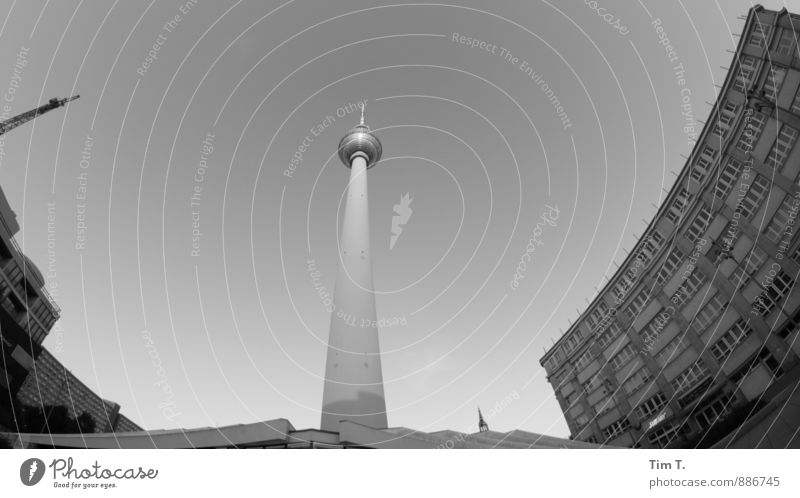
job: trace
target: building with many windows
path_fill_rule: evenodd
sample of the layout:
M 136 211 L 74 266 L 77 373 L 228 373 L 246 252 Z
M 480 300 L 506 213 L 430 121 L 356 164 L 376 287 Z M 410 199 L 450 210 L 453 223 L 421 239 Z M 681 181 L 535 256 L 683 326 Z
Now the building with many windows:
M 17 394 L 17 399 L 24 405 L 33 407 L 66 406 L 72 418 L 76 418 L 84 412 L 88 413 L 94 421 L 94 432 L 115 432 L 138 431 L 143 430 L 120 413 L 120 404 L 103 399 L 88 387 L 58 361 L 50 352 L 43 348 L 36 361 L 35 367 L 27 377 Z
M 800 16 L 756 7 L 750 11 L 729 72 L 706 125 L 667 198 L 628 257 L 579 318 L 541 359 L 572 434 L 576 440 L 629 447 L 800 447 L 800 397 L 793 392 L 800 379 L 800 291 L 794 287 L 800 272 L 800 239 L 797 235 L 797 216 L 800 205 L 800 150 L 796 145 L 800 131 Z
M 60 310 L 46 289 L 42 273 L 21 251 L 14 238 L 20 228 L 14 212 L 0 188 L 0 332 L 2 363 L 0 374 L 0 430 L 16 431 L 19 426 L 18 417 L 25 407 L 39 408 L 45 411 L 54 406 L 66 406 L 73 419 L 86 411 L 94 420 L 96 432 L 134 431 L 142 429 L 119 413 L 119 404 L 102 399 L 81 382 L 41 345 L 60 315 Z
M 15 395 L 22 385 L 40 352 L 42 342 L 59 317 L 60 311 L 44 287 L 45 283 L 42 275 L 39 271 L 20 250 L 14 238 L 20 228 L 15 215 L 4 194 L 0 188 L 0 336 L 2 340 L 1 350 L 4 368 L 0 380 L 0 392 L 7 391 L 2 396 L 5 401 Z M 0 408 L 0 417 L 5 419 L 6 411 L 5 402 Z

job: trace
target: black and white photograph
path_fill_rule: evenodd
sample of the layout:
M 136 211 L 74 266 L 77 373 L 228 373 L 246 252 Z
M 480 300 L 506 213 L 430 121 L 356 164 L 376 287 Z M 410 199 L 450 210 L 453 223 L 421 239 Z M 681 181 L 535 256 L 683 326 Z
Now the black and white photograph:
M 444 2 L 373 0 L 0 0 L 0 459 L 0 490 L 10 497 L 111 492 L 116 496 L 229 493 L 345 496 L 522 495 L 544 491 L 629 496 L 800 496 L 800 229 L 800 0 L 516 0 Z M 192 449 L 331 449 L 324 452 L 196 452 Z

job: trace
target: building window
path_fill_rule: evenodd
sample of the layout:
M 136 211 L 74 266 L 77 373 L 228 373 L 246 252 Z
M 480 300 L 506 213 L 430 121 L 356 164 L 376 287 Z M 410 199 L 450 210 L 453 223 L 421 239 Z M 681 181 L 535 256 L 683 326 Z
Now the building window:
M 779 133 L 770 151 L 765 164 L 780 170 L 785 163 L 787 158 L 791 152 L 798 136 L 798 131 L 794 128 L 788 125 L 784 124 L 781 128 Z
M 591 393 L 602 385 L 601 372 L 598 372 L 582 385 L 583 390 L 587 395 Z
M 601 415 L 615 407 L 616 405 L 614 402 L 613 397 L 606 397 L 594 404 L 592 408 L 597 416 Z
M 753 304 L 755 311 L 766 317 L 788 293 L 794 284 L 794 280 L 785 272 L 782 269 L 777 271 L 771 282 L 762 293 L 758 296 Z
M 598 344 L 601 348 L 605 348 L 607 346 L 615 339 L 620 335 L 621 331 L 621 327 L 617 322 L 613 322 L 603 334 L 597 340 Z
M 758 59 L 755 57 L 746 55 L 739 58 L 739 68 L 735 71 L 736 79 L 733 88 L 742 93 L 746 93 L 746 92 L 753 80 L 753 76 L 759 63 Z
M 711 219 L 711 211 L 709 207 L 703 203 L 702 204 L 694 219 L 688 229 L 686 230 L 685 235 L 691 242 L 695 243 L 699 239 L 709 226 Z
M 589 415 L 585 413 L 584 413 L 576 417 L 575 421 L 577 426 L 580 427 L 584 426 L 589 420 Z
M 683 187 L 674 200 L 665 216 L 670 221 L 675 225 L 681 217 L 684 209 L 688 203 L 692 195 Z
M 550 378 L 551 383 L 554 387 L 555 390 L 566 385 L 565 382 L 567 375 L 572 372 L 566 368 L 560 371 L 560 372 L 553 374 Z
M 660 311 L 639 333 L 642 340 L 646 347 L 653 344 L 670 319 L 670 315 L 666 313 L 666 316 Z
M 625 418 L 619 420 L 614 422 L 602 430 L 602 434 L 606 441 L 612 440 L 620 435 L 630 429 L 630 422 Z
M 685 256 L 679 248 L 673 246 L 673 248 L 669 255 L 665 260 L 661 269 L 656 279 L 656 283 L 660 288 L 672 277 L 680 266 Z
M 767 260 L 767 253 L 762 249 L 756 245 L 754 245 L 744 261 L 745 271 L 750 275 L 751 275 L 760 268 L 763 263 Z
M 665 239 L 659 232 L 655 231 L 645 238 L 638 251 L 637 258 L 643 266 L 647 266 L 661 247 Z
M 778 67 L 771 65 L 767 73 L 767 77 L 763 87 L 765 97 L 772 102 L 776 101 L 786 74 L 786 69 L 782 67 Z
M 742 167 L 742 163 L 731 156 L 727 161 L 725 167 L 720 170 L 714 190 L 714 195 L 718 198 L 724 201 L 729 195 L 737 181 L 741 172 Z
M 675 391 L 677 396 L 688 393 L 696 386 L 710 375 L 702 360 L 698 359 L 691 367 L 680 374 L 672 381 L 672 385 Z
M 568 393 L 564 398 L 564 401 L 568 408 L 569 407 L 573 407 L 578 398 L 578 393 L 575 391 Z
M 601 300 L 597 306 L 587 318 L 587 322 L 591 329 L 595 329 L 600 322 L 602 322 L 608 313 L 609 307 L 606 302 Z
M 796 114 L 800 114 L 800 88 L 799 88 L 793 100 L 791 107 L 791 111 Z
M 699 155 L 692 169 L 691 178 L 701 184 L 710 170 L 711 170 L 717 155 L 717 150 L 707 145 L 705 145 Z M 719 126 L 723 119 L 723 115 L 721 112 L 717 125 Z M 734 116 L 735 114 L 735 106 L 734 107 Z
M 640 418 L 645 419 L 649 418 L 654 415 L 664 407 L 667 403 L 667 398 L 663 393 L 659 392 L 653 396 L 642 404 L 637 408 Z
M 710 349 L 713 357 L 722 365 L 728 357 L 736 348 L 740 344 L 753 332 L 745 319 L 739 318 L 727 332 L 718 339 Z
M 742 381 L 752 370 L 762 364 L 769 372 L 773 374 L 773 380 L 782 376 L 784 372 L 782 366 L 769 351 L 764 347 L 759 354 L 746 363 L 728 378 L 739 387 Z
M 718 319 L 722 312 L 728 304 L 727 300 L 723 298 L 718 291 L 705 305 L 697 314 L 694 320 L 693 327 L 699 334 L 705 330 Z
M 777 244 L 781 241 L 791 220 L 797 215 L 797 210 L 794 205 L 794 196 L 790 195 L 786 195 L 767 228 L 764 233 L 767 238 L 774 243 Z
M 732 125 L 735 120 L 738 107 L 736 104 L 726 100 L 718 113 L 713 132 L 717 137 L 724 138 L 730 130 Z M 709 161 L 713 161 L 713 156 Z
M 737 146 L 738 149 L 745 153 L 750 153 L 759 139 L 767 121 L 767 115 L 762 113 L 758 113 L 749 116 L 746 120 L 746 124 L 741 133 Z
M 652 378 L 646 368 L 642 367 L 633 374 L 631 375 L 623 382 L 622 387 L 626 393 L 630 395 L 632 394 L 646 383 Z
M 649 299 L 649 289 L 643 287 L 633 299 L 629 305 L 625 310 L 626 315 L 632 320 L 636 318 L 641 310 L 644 308 Z
M 688 339 L 685 339 L 685 333 L 681 333 L 671 340 L 655 357 L 655 359 L 662 368 L 670 362 L 677 358 L 681 353 L 687 349 L 688 345 Z
M 731 395 L 729 394 L 725 394 L 709 404 L 698 413 L 695 418 L 702 430 L 704 430 L 721 420 L 729 412 L 731 407 L 730 405 Z
M 770 180 L 761 175 L 757 175 L 753 182 L 749 187 L 746 194 L 739 202 L 737 206 L 737 211 L 744 217 L 749 219 L 758 209 L 769 191 L 770 185 Z
M 593 360 L 593 357 L 590 350 L 588 350 L 582 354 L 576 362 L 575 369 L 578 371 L 582 370 L 585 367 Z
M 699 289 L 706 282 L 705 275 L 700 271 L 696 269 L 689 277 L 685 279 L 683 283 L 671 298 L 672 303 L 677 307 L 681 306 L 687 301 L 693 297 Z
M 782 30 L 776 49 L 777 53 L 784 56 L 788 56 L 792 54 L 793 49 L 795 45 L 795 35 L 793 30 L 788 28 Z
M 609 363 L 614 370 L 618 370 L 631 359 L 636 355 L 636 353 L 632 344 L 628 343 L 624 348 L 611 359 Z
M 657 429 L 648 435 L 648 440 L 651 445 L 660 448 L 665 448 L 674 439 L 679 435 L 682 423 L 678 422 L 662 428 Z
M 758 47 L 762 47 L 766 46 L 768 37 L 771 32 L 772 25 L 765 24 L 756 19 L 749 41 L 749 44 Z

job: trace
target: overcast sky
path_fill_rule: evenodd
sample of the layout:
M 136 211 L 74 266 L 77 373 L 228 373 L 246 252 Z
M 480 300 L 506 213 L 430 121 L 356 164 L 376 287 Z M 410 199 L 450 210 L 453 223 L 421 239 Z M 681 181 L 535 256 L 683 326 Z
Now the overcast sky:
M 299 428 L 318 427 L 329 316 L 324 294 L 333 290 L 337 261 L 337 233 L 347 172 L 335 156 L 338 139 L 357 122 L 356 103 L 366 100 L 367 120 L 383 141 L 384 158 L 369 174 L 373 263 L 389 424 L 424 430 L 477 431 L 477 405 L 493 430 L 521 429 L 565 437 L 569 433 L 539 360 L 631 249 L 680 169 L 730 63 L 750 2 L 612 1 L 584 2 L 460 1 L 443 4 L 350 1 L 87 1 L 1 0 L 0 88 L 13 116 L 56 96 L 81 95 L 80 99 L 7 134 L 0 156 L 0 183 L 23 227 L 17 241 L 45 274 L 64 315 L 44 343 L 73 372 L 105 398 L 121 403 L 123 413 L 148 429 L 226 425 L 283 417 Z M 393 207 L 408 192 L 412 212 L 391 249 Z M 48 253 L 48 205 L 55 217 L 55 237 Z M 674 49 L 672 56 L 659 41 L 658 24 Z

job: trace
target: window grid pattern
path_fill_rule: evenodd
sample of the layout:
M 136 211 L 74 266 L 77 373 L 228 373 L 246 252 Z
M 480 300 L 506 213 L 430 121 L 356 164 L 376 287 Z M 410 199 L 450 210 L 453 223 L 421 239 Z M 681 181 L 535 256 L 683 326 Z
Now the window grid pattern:
M 703 362 L 700 359 L 691 366 L 672 381 L 672 385 L 677 395 L 681 395 L 690 392 L 691 389 L 696 386 L 702 381 L 709 376 L 709 373 Z
M 662 267 L 658 274 L 656 280 L 657 286 L 662 287 L 672 277 L 680 266 L 685 256 L 679 248 L 674 247 L 667 258 L 666 258 Z
M 676 359 L 681 353 L 687 349 L 688 345 L 688 339 L 685 339 L 685 334 L 679 334 L 668 343 L 655 357 L 655 359 L 662 368 L 670 362 Z
M 772 102 L 776 101 L 786 74 L 786 69 L 782 67 L 777 67 L 772 64 L 767 72 L 767 77 L 763 87 L 765 97 Z
M 676 307 L 680 307 L 693 297 L 699 289 L 706 282 L 705 275 L 699 270 L 695 270 L 683 283 L 676 291 L 671 298 Z
M 761 315 L 765 317 L 782 301 L 794 284 L 794 280 L 783 270 L 779 270 L 768 286 L 756 299 L 754 303 L 754 307 Z
M 665 216 L 669 220 L 674 224 L 680 219 L 686 206 L 691 198 L 691 194 L 683 187 L 674 200 Z
M 614 370 L 618 370 L 632 358 L 636 355 L 633 345 L 629 343 L 618 353 L 611 359 L 609 363 Z
M 778 244 L 782 239 L 790 222 L 797 214 L 797 210 L 794 204 L 794 197 L 791 195 L 786 195 L 770 223 L 763 234 L 773 243 Z
M 711 221 L 711 210 L 704 202 L 700 208 L 688 229 L 686 231 L 685 236 L 693 243 L 697 242 L 706 231 Z
M 748 219 L 757 211 L 769 191 L 770 183 L 769 179 L 761 175 L 757 175 L 753 182 L 749 187 L 745 195 L 738 204 L 737 209 L 742 216 Z
M 718 292 L 705 304 L 697 314 L 694 320 L 693 325 L 694 329 L 699 333 L 705 330 L 718 319 L 729 302 L 723 298 L 719 292 Z
M 725 361 L 736 348 L 740 344 L 752 333 L 752 330 L 744 319 L 741 318 L 732 325 L 730 329 L 715 342 L 710 349 L 713 356 L 721 365 Z
M 736 72 L 736 79 L 734 83 L 734 89 L 742 93 L 746 92 L 753 80 L 753 76 L 759 63 L 758 59 L 756 57 L 745 55 L 739 59 L 739 66 Z
M 623 390 L 630 395 L 640 388 L 653 378 L 651 376 L 645 367 L 642 367 L 633 374 L 628 377 L 622 385 Z
M 642 419 L 647 419 L 654 415 L 664 407 L 667 403 L 667 397 L 661 392 L 659 392 L 641 404 L 637 409 L 639 414 Z
M 767 115 L 762 113 L 759 113 L 748 116 L 750 117 L 746 120 L 746 125 L 741 134 L 737 146 L 738 149 L 745 153 L 750 153 L 760 137 L 766 124 L 767 119 Z
M 798 130 L 788 125 L 784 124 L 781 128 L 779 133 L 770 151 L 766 161 L 766 165 L 780 170 L 783 167 L 797 140 L 798 134 Z
M 606 441 L 611 440 L 617 437 L 626 431 L 630 429 L 630 423 L 625 417 L 611 424 L 602 430 L 602 434 Z

